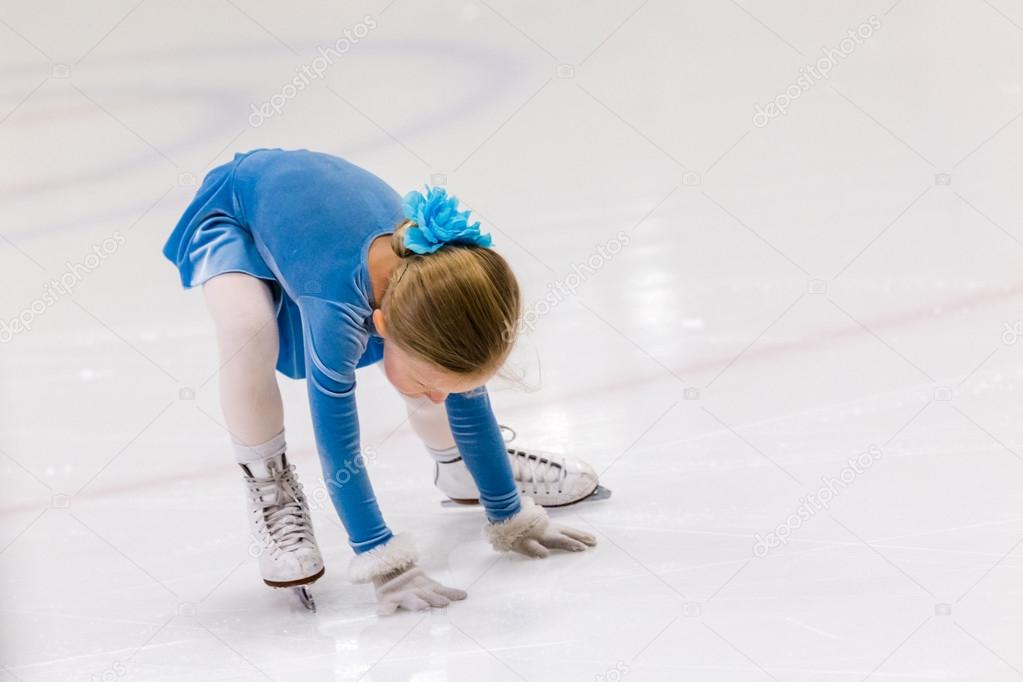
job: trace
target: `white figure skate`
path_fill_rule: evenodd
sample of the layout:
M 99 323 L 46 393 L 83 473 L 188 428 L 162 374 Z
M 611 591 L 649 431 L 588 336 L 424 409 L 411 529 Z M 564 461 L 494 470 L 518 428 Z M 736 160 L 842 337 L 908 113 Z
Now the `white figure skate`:
M 306 608 L 315 611 L 315 605 L 308 586 L 324 575 L 324 565 L 314 534 L 306 498 L 296 477 L 294 465 L 289 464 L 285 453 L 265 461 L 265 475 L 255 475 L 248 465 L 241 463 L 248 496 L 250 530 L 253 543 L 249 552 L 258 557 L 261 574 L 266 585 L 277 588 L 294 588 L 301 602 Z
M 563 457 L 540 451 L 508 447 L 507 450 L 514 478 L 521 494 L 530 497 L 538 504 L 545 507 L 559 507 L 610 497 L 611 491 L 599 485 L 598 476 L 591 466 L 578 459 Z M 435 484 L 454 504 L 478 504 L 479 492 L 461 456 L 447 461 L 436 461 Z M 506 443 L 514 439 L 514 430 L 501 426 L 511 434 Z

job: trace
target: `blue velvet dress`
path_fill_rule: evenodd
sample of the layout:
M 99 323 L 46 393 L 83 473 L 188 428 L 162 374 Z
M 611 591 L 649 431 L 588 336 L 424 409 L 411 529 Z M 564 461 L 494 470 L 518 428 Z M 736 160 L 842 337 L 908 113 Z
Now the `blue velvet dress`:
M 211 170 L 181 218 L 162 251 L 178 268 L 183 286 L 194 287 L 221 273 L 240 272 L 268 281 L 274 293 L 280 342 L 277 369 L 288 377 L 306 380 L 316 439 L 325 481 L 354 551 L 360 554 L 386 542 L 393 536 L 380 513 L 361 453 L 355 393 L 356 369 L 381 360 L 384 340 L 373 329 L 371 314 L 375 306 L 367 266 L 367 252 L 374 238 L 392 232 L 403 219 L 400 196 L 378 177 L 338 157 L 304 150 L 259 149 L 235 155 L 233 161 Z M 458 449 L 476 482 L 488 519 L 496 522 L 512 517 L 521 507 L 501 434 L 484 387 L 467 393 L 448 395 L 445 406 Z

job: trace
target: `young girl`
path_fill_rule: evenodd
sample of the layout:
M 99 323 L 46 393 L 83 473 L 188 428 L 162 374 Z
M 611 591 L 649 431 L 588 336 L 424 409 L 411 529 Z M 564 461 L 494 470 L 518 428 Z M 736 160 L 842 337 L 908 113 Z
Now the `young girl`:
M 286 455 L 282 402 L 274 370 L 306 380 L 317 446 L 328 490 L 356 554 L 348 570 L 352 581 L 374 583 L 381 613 L 444 606 L 467 593 L 435 582 L 418 567 L 416 550 L 407 535 L 393 535 L 381 516 L 361 454 L 355 395 L 355 369 L 381 360 L 387 377 L 406 400 L 410 423 L 437 463 L 435 483 L 456 502 L 482 502 L 487 517 L 486 534 L 495 549 L 544 558 L 550 549 L 581 551 L 596 544 L 593 535 L 550 523 L 541 505 L 567 505 L 589 496 L 597 486 L 596 473 L 583 463 L 505 447 L 484 385 L 505 361 L 513 344 L 521 307 L 518 284 L 506 261 L 490 247 L 490 241 L 441 188 L 411 193 L 403 200 L 379 178 L 337 157 L 312 152 L 259 149 L 240 155 L 210 172 L 165 245 L 163 254 L 178 267 L 184 287 L 202 286 L 216 330 L 221 364 L 219 375 L 222 408 L 248 493 L 251 532 L 261 547 L 259 563 L 264 582 L 274 587 L 307 586 L 325 571 L 302 488 Z

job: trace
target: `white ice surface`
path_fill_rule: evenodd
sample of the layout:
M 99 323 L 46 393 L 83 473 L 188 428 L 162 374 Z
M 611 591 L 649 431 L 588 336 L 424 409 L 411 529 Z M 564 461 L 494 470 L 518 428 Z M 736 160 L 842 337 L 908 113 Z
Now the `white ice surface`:
M 1023 6 L 1011 0 L 816 2 L 626 0 L 441 2 L 116 1 L 80 3 L 42 1 L 0 4 L 1 320 L 30 316 L 33 324 L 0 346 L 0 680 L 605 680 L 785 681 L 928 680 L 1011 681 L 1023 677 L 1023 405 L 1023 170 Z M 343 155 L 405 189 L 440 175 L 480 216 L 516 269 L 531 307 L 558 281 L 575 290 L 544 310 L 518 356 L 538 392 L 492 386 L 499 419 L 519 430 L 519 442 L 587 458 L 615 497 L 552 514 L 600 536 L 596 551 L 535 562 L 493 553 L 482 540 L 480 510 L 441 508 L 427 458 L 404 420 L 402 405 L 375 369 L 362 374 L 359 395 L 365 443 L 379 452 L 370 469 L 388 523 L 418 536 L 427 571 L 471 595 L 445 612 L 377 619 L 371 590 L 343 579 L 351 551 L 323 494 L 302 384 L 284 381 L 290 445 L 312 499 L 328 572 L 315 589 L 319 613 L 305 613 L 289 593 L 263 588 L 247 548 L 241 489 L 219 413 L 214 342 L 199 292 L 183 293 L 159 248 L 204 173 L 236 152 L 260 146 L 305 147 Z M 767 125 L 755 127 L 752 114 L 873 14 L 881 27 Z M 875 445 L 880 457 L 764 557 L 754 555 L 754 536 L 770 533 L 854 457 Z M 249 125 L 251 112 L 360 22 L 376 26 L 259 127 Z M 42 302 L 44 286 L 117 232 L 126 239 L 65 296 Z M 573 270 L 621 231 L 630 243 L 579 281 Z

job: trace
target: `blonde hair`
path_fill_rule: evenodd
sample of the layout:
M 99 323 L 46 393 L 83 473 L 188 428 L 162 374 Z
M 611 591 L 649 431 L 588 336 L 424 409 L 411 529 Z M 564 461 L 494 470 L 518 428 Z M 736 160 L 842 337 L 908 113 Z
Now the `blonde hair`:
M 389 337 L 401 348 L 446 371 L 465 376 L 491 375 L 503 365 L 514 345 L 521 311 L 521 299 L 518 283 L 507 261 L 493 249 L 470 244 L 448 244 L 431 254 L 416 254 L 405 247 L 405 232 L 415 223 L 404 221 L 391 236 L 390 247 L 401 259 L 390 278 L 381 304 Z

